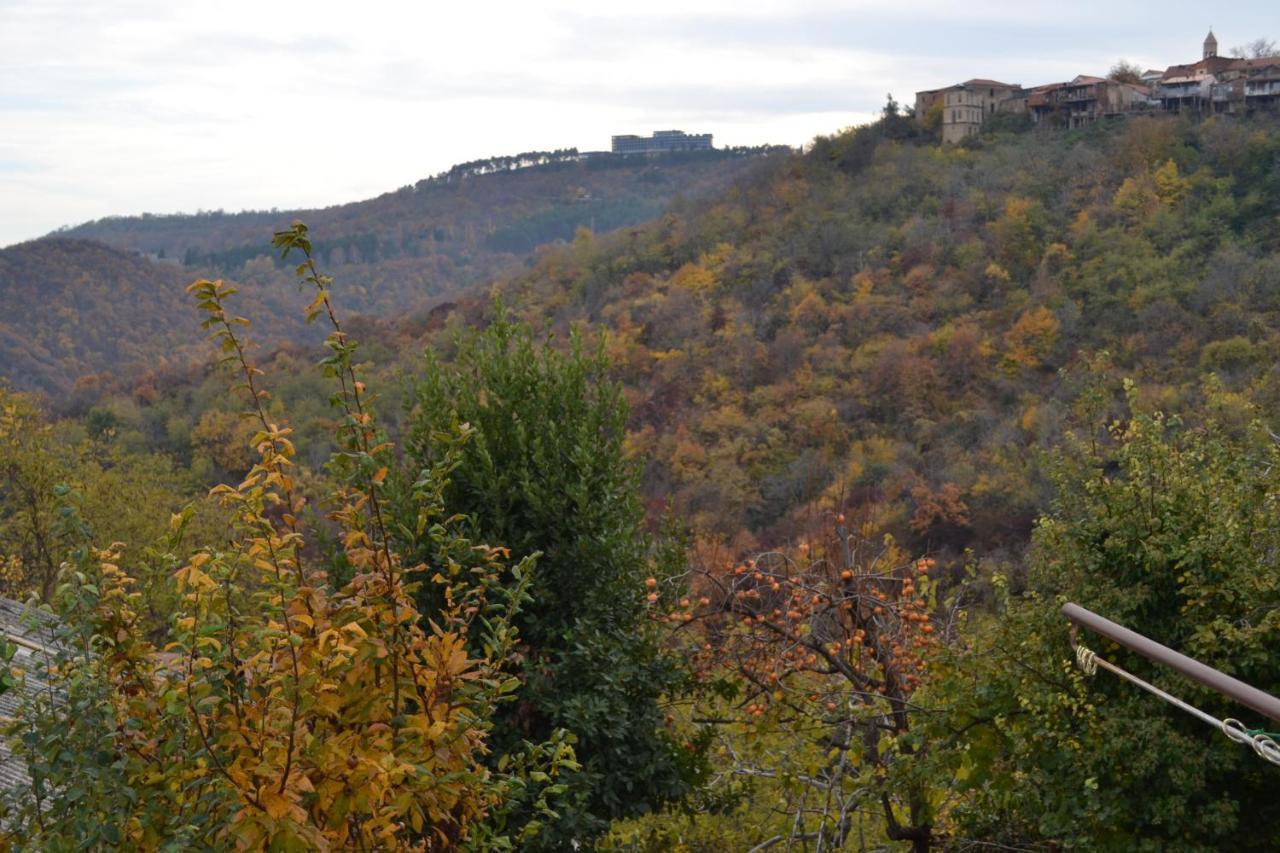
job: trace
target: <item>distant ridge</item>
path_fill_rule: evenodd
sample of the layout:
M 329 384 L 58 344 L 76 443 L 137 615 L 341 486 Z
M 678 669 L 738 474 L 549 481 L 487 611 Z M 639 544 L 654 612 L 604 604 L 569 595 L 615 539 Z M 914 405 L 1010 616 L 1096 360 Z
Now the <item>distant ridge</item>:
M 312 227 L 319 263 L 344 282 L 335 297 L 346 313 L 400 318 L 470 286 L 488 281 L 525 260 L 540 243 L 571 239 L 578 228 L 606 231 L 651 220 L 680 199 L 695 199 L 719 193 L 770 149 L 682 153 L 654 158 L 586 157 L 574 151 L 536 152 L 477 160 L 370 200 L 317 210 L 108 217 L 0 250 L 0 375 L 17 388 L 66 395 L 85 377 L 119 378 L 130 371 L 160 371 L 207 359 L 208 352 L 184 287 L 197 277 L 222 277 L 241 286 L 237 310 L 254 318 L 253 338 L 266 343 L 305 343 L 315 339 L 315 330 L 300 322 L 302 298 L 293 285 L 292 273 L 270 250 L 271 233 L 300 217 Z

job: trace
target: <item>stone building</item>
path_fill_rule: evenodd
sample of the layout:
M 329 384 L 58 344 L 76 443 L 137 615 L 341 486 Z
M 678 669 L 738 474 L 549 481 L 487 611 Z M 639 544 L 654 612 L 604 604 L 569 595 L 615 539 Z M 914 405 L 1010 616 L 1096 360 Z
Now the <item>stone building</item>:
M 940 90 L 942 101 L 942 140 L 947 143 L 956 143 L 979 132 L 981 125 L 997 112 L 1000 104 L 1021 91 L 1020 86 L 987 79 L 977 78 Z
M 1271 92 L 1270 75 L 1280 59 L 1274 57 L 1251 59 L 1218 56 L 1216 38 L 1211 31 L 1204 41 L 1201 60 L 1194 63 L 1169 66 L 1161 77 L 1156 88 L 1161 107 L 1169 113 L 1220 114 L 1237 114 L 1274 106 L 1274 96 Z
M 1245 80 L 1243 96 L 1246 109 L 1251 110 L 1263 109 L 1268 110 L 1280 110 L 1280 58 L 1269 60 L 1268 64 L 1259 67 Z
M 929 110 L 936 104 L 940 103 L 943 99 L 946 88 L 930 90 L 917 92 L 915 98 L 915 104 L 913 113 L 915 118 L 920 121 L 924 120 Z
M 1088 75 L 1080 75 L 1070 81 L 1040 85 L 1027 90 L 1014 90 L 997 103 L 995 112 L 1026 113 L 1034 124 L 1043 124 L 1048 127 L 1079 128 L 1105 117 L 1140 110 L 1157 108 L 1159 104 L 1146 85 L 1120 82 Z
M 915 114 L 918 119 L 940 104 L 942 113 L 941 132 L 943 143 L 956 143 L 977 133 L 995 112 L 1026 113 L 1034 124 L 1049 127 L 1080 128 L 1106 117 L 1146 111 L 1162 111 L 1168 113 L 1233 114 L 1280 108 L 1280 58 L 1243 59 L 1219 56 L 1217 36 L 1211 30 L 1203 41 L 1201 59 L 1193 63 L 1170 66 L 1163 71 L 1147 70 L 1136 84 L 1082 74 L 1067 82 L 1044 84 L 1028 89 L 987 79 L 975 79 L 939 89 L 921 91 L 916 94 Z

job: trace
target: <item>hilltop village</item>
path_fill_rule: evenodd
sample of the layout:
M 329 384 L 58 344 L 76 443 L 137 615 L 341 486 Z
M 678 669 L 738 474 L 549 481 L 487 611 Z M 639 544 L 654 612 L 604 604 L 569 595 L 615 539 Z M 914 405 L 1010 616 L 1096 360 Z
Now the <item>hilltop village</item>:
M 937 122 L 944 143 L 956 143 L 979 132 L 984 124 L 999 115 L 1026 115 L 1033 124 L 1076 129 L 1107 116 L 1146 112 L 1213 114 L 1240 114 L 1280 106 L 1280 56 L 1250 59 L 1219 56 L 1217 39 L 1211 29 L 1203 43 L 1200 61 L 1145 71 L 1132 80 L 1080 75 L 1070 81 L 1027 87 L 980 78 L 949 86 L 915 93 L 915 115 L 919 120 Z

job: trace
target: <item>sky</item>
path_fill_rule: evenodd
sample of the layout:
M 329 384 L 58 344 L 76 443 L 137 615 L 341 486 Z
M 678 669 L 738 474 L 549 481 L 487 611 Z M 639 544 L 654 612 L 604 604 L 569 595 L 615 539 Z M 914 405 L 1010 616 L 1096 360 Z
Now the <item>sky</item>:
M 553 148 L 608 149 L 611 135 L 669 129 L 714 133 L 716 145 L 798 144 L 874 117 L 889 94 L 909 105 L 915 91 L 979 76 L 1030 85 L 1106 72 L 1119 57 L 1153 68 L 1198 59 L 1205 32 L 1213 25 L 1223 51 L 1261 36 L 1280 38 L 1274 0 L 1240 0 L 1212 13 L 1201 3 L 1070 2 L 805 2 L 801 0 L 544 0 L 445 2 L 222 0 L 0 0 L 0 247 L 107 215 L 326 206 L 376 196 L 471 159 Z

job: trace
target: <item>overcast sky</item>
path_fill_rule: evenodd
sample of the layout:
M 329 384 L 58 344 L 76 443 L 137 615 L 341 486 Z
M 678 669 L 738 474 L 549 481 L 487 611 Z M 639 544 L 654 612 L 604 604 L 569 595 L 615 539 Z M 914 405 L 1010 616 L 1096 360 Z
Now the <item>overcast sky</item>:
M 977 76 L 1030 85 L 1105 71 L 1121 56 L 1151 68 L 1197 59 L 1204 33 L 1212 24 L 1224 50 L 1259 36 L 1280 36 L 1275 0 L 1241 0 L 1211 14 L 1203 3 L 1037 2 L 828 2 L 725 0 L 386 2 L 375 0 L 293 3 L 265 0 L 0 0 L 0 247 L 104 215 L 323 206 L 377 195 L 470 159 L 539 148 L 607 149 L 610 135 L 671 128 L 714 133 L 716 145 L 802 142 L 872 117 L 890 92 L 907 104 L 915 91 Z

